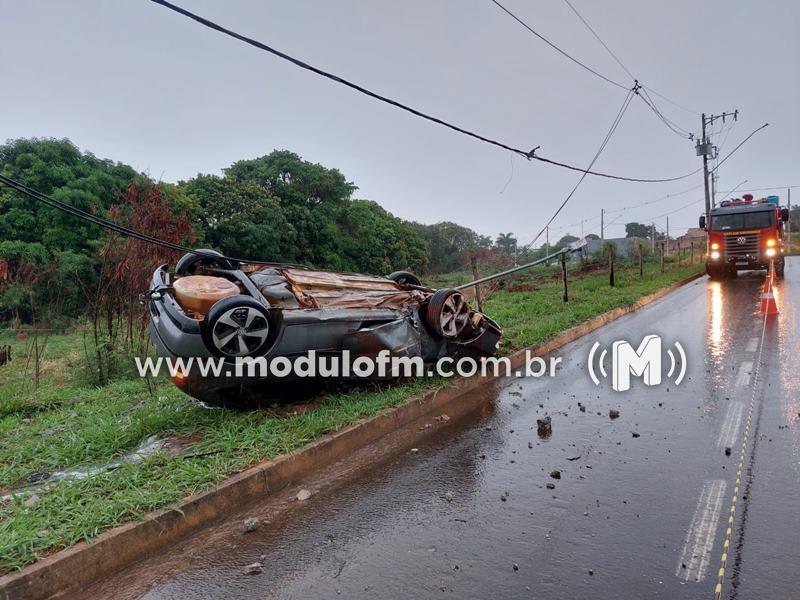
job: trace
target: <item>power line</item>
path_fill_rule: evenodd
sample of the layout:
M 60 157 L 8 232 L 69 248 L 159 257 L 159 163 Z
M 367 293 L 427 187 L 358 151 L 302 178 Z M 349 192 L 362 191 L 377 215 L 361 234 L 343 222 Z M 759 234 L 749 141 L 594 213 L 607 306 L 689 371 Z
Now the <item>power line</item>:
M 757 128 L 748 135 L 712 169 L 709 172 L 713 174 L 717 169 L 757 133 L 768 126 L 770 124 L 767 123 Z M 667 198 L 684 194 L 704 186 L 704 183 L 676 193 L 668 195 L 658 200 L 645 202 L 640 204 L 607 211 L 607 213 L 611 213 L 622 212 L 658 201 Z M 687 207 L 694 203 L 694 202 L 668 213 L 659 216 L 666 216 L 666 214 L 671 214 Z M 800 186 L 783 186 L 775 188 L 760 188 L 763 189 L 784 189 L 787 187 L 791 188 Z M 577 224 L 589 222 L 597 217 L 577 222 Z M 527 245 L 532 245 L 541 234 L 541 231 L 534 240 Z M 560 231 L 570 226 L 566 226 L 555 231 Z M 551 219 L 545 227 L 549 226 L 553 219 Z M 616 223 L 616 220 L 608 224 L 610 225 Z
M 676 177 L 655 179 L 626 177 L 592 171 L 534 154 L 538 147 L 529 151 L 486 137 L 382 95 L 334 74 L 321 69 L 258 41 L 233 31 L 165 0 L 151 0 L 151 1 L 186 17 L 206 27 L 233 38 L 287 61 L 301 68 L 340 84 L 379 101 L 390 105 L 421 118 L 483 142 L 523 156 L 530 160 L 536 160 L 547 164 L 590 175 L 617 180 L 644 183 L 659 183 L 679 180 L 695 175 L 699 170 Z M 629 89 L 619 84 L 624 89 Z
M 206 252 L 163 240 L 113 222 L 60 201 L 35 189 L 30 187 L 23 183 L 0 174 L 0 182 L 10 188 L 41 203 L 116 233 L 147 243 L 175 251 L 205 256 Z M 285 265 L 289 267 L 289 263 L 277 263 L 273 261 L 263 261 L 224 256 L 213 254 L 213 258 L 235 262 L 270 265 Z
M 609 47 L 600 37 L 591 26 L 576 9 L 569 0 L 563 0 L 593 35 L 595 38 L 606 50 L 617 63 L 633 80 L 637 79 Z
M 800 188 L 800 185 L 789 185 L 785 186 L 777 186 L 756 188 L 742 189 L 736 189 L 728 191 L 718 191 L 718 193 L 725 193 L 730 194 L 735 191 L 742 192 L 752 192 L 767 191 L 778 190 L 793 189 Z
M 521 25 L 527 30 L 541 40 L 574 63 L 603 80 L 619 88 L 629 90 L 628 86 L 615 81 L 603 75 L 571 55 L 543 36 L 536 31 L 520 18 L 496 0 L 490 0 L 497 6 Z
M 663 115 L 662 111 L 657 107 L 655 102 L 649 95 L 646 89 L 642 89 L 642 93 L 640 97 L 645 103 L 668 128 L 681 137 L 685 137 L 691 140 L 693 136 L 689 131 L 681 127 Z M 564 0 L 566 4 L 591 33 L 594 37 L 625 72 L 638 84 L 638 79 L 622 62 L 619 58 L 603 40 L 587 21 L 569 0 Z
M 617 114 L 610 128 L 587 168 L 591 169 L 607 145 L 616 129 L 621 121 L 631 102 L 631 101 L 637 90 L 638 86 L 634 86 L 627 94 L 624 101 Z M 534 238 L 524 246 L 532 246 L 541 236 L 570 200 L 586 177 L 585 172 L 578 180 L 572 189 L 550 219 Z

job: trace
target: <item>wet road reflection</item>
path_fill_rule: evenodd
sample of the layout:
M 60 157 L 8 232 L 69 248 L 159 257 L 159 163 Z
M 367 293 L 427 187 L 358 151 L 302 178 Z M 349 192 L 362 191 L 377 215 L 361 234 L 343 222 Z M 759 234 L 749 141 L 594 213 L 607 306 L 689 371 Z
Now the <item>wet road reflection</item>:
M 705 278 L 558 351 L 564 360 L 556 378 L 516 380 L 483 390 L 487 397 L 482 409 L 463 421 L 442 426 L 413 452 L 400 440 L 394 457 L 376 462 L 366 452 L 352 464 L 370 463 L 370 467 L 349 473 L 329 473 L 338 485 L 323 485 L 307 503 L 284 505 L 295 489 L 177 547 L 169 555 L 146 561 L 88 591 L 88 595 L 125 598 L 255 598 L 426 598 L 434 596 L 461 598 L 710 598 L 718 569 L 723 520 L 737 463 L 724 449 L 740 444 L 762 323 L 756 313 L 763 274 L 747 273 L 734 280 L 710 283 Z M 798 338 L 797 321 L 800 266 L 789 260 L 780 302 L 780 320 L 766 332 L 762 378 L 763 418 L 748 515 L 733 594 L 758 598 L 768 577 L 785 576 L 800 559 L 797 549 L 784 547 L 796 533 L 800 477 L 798 395 Z M 645 387 L 637 379 L 628 393 L 613 393 L 607 381 L 596 387 L 587 374 L 586 359 L 591 345 L 625 339 L 636 346 L 645 334 L 660 334 L 666 347 L 679 340 L 688 353 L 688 369 L 684 383 Z M 242 533 L 241 518 L 255 514 L 266 524 L 254 533 Z M 553 435 L 545 440 L 537 435 L 537 420 L 547 415 L 552 419 Z M 258 560 L 265 566 L 262 575 L 246 575 L 242 567 Z

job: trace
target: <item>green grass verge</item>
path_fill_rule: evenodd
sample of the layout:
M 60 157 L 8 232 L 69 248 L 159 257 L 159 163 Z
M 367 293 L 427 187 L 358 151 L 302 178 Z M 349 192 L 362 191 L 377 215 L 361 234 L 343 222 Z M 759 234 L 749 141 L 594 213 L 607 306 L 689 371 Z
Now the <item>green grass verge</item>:
M 76 376 L 84 351 L 80 334 L 51 336 L 47 346 L 39 389 L 33 385 L 31 369 L 24 356 L 28 342 L 17 340 L 7 334 L 0 335 L 0 343 L 12 344 L 15 361 L 0 368 L 0 490 L 7 490 L 37 474 L 109 461 L 129 452 L 149 436 L 175 437 L 192 436 L 198 441 L 182 454 L 159 452 L 140 462 L 124 464 L 94 477 L 66 481 L 40 492 L 34 503 L 23 497 L 0 504 L 0 573 L 15 571 L 49 553 L 95 536 L 110 527 L 142 518 L 147 511 L 166 507 L 193 493 L 204 490 L 250 465 L 297 449 L 315 439 L 391 407 L 441 382 L 421 381 L 332 394 L 319 398 L 316 408 L 299 414 L 281 410 L 242 412 L 204 409 L 192 403 L 167 381 L 157 382 L 152 395 L 142 380 L 118 381 L 103 387 L 83 387 Z M 615 288 L 610 288 L 605 272 L 570 279 L 570 302 L 561 302 L 559 281 L 549 272 L 535 278 L 519 276 L 509 286 L 530 286 L 524 291 L 498 290 L 487 299 L 486 311 L 505 327 L 504 352 L 545 341 L 566 328 L 612 308 L 633 303 L 642 296 L 699 271 L 700 265 L 673 267 L 661 274 L 656 265 L 649 265 L 641 281 L 635 268 L 621 268 Z

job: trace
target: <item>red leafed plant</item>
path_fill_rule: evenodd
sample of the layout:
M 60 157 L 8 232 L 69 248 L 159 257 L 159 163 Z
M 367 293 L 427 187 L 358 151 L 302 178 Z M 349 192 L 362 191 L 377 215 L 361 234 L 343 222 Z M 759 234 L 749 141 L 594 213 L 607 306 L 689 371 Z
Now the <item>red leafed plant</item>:
M 110 231 L 99 253 L 99 275 L 95 289 L 90 290 L 90 316 L 94 345 L 95 370 L 100 383 L 106 381 L 114 370 L 113 353 L 121 349 L 127 354 L 144 351 L 146 347 L 146 309 L 139 301 L 139 295 L 147 290 L 153 270 L 160 264 L 175 262 L 180 256 L 180 252 Z M 190 219 L 167 199 L 160 186 L 134 180 L 127 188 L 122 202 L 109 208 L 108 219 L 128 228 L 174 244 L 191 245 L 195 239 Z

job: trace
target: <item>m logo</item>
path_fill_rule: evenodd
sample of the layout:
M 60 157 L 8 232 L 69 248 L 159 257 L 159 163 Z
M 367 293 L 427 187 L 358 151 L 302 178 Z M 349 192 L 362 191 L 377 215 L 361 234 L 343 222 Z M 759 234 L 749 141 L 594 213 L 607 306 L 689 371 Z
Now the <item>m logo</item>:
M 612 390 L 619 392 L 630 390 L 631 380 L 631 375 L 642 378 L 644 385 L 653 386 L 661 384 L 662 380 L 662 339 L 657 335 L 650 334 L 643 338 L 637 349 L 625 340 L 615 341 L 612 345 L 612 363 L 611 368 Z M 686 355 L 680 343 L 676 341 L 675 346 L 680 357 L 680 368 L 674 383 L 679 386 L 685 375 L 686 369 Z M 595 371 L 594 356 L 600 344 L 596 341 L 589 352 L 588 366 L 591 379 L 596 385 L 600 383 Z M 603 349 L 598 362 L 599 371 L 603 378 L 608 377 L 605 367 L 605 362 L 607 350 Z M 671 379 L 676 368 L 676 360 L 672 350 L 668 348 L 667 353 L 671 362 L 667 377 Z

